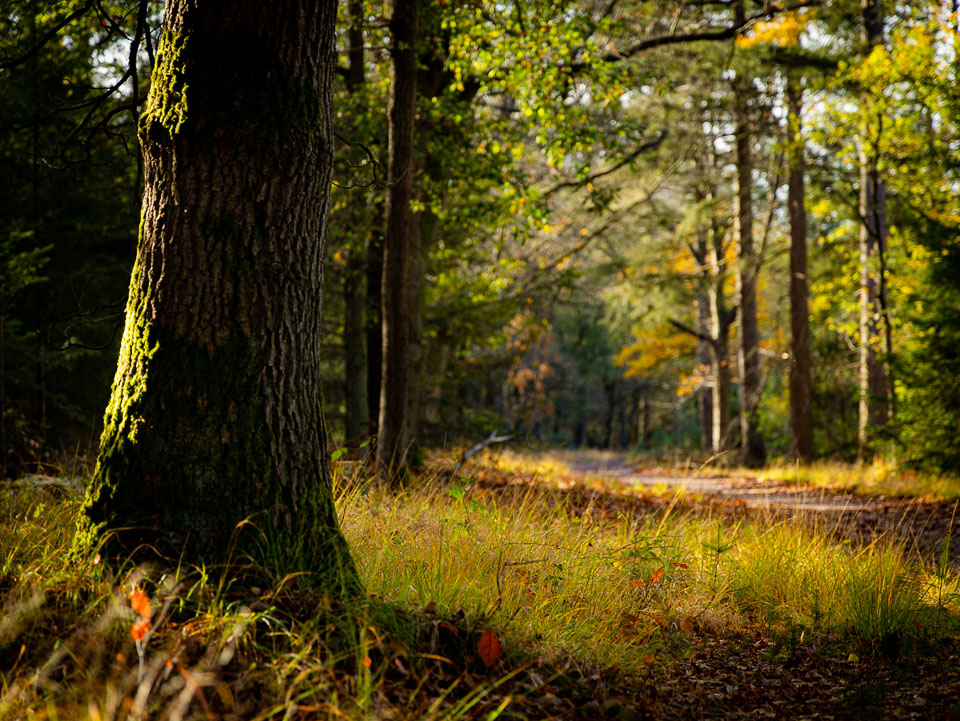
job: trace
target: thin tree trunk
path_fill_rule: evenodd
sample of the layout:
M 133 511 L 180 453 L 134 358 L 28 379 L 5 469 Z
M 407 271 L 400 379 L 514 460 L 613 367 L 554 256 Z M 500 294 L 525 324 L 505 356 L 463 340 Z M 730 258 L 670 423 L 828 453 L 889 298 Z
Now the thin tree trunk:
M 357 442 L 367 434 L 369 427 L 367 387 L 367 359 L 365 325 L 366 297 L 364 286 L 366 259 L 358 253 L 351 251 L 348 256 L 344 270 L 343 283 L 344 317 L 343 326 L 345 417 L 345 441 L 349 444 Z
M 383 332 L 383 352 L 377 457 L 382 474 L 391 483 L 402 478 L 406 463 L 408 436 L 407 416 L 409 389 L 409 341 L 408 256 L 410 248 L 411 199 L 415 169 L 414 146 L 414 129 L 417 76 L 417 57 L 416 50 L 418 18 L 417 0 L 392 0 L 390 24 L 392 41 L 391 86 L 389 103 L 388 186 L 386 197 L 386 227 L 384 245 L 382 314 Z
M 761 391 L 759 356 L 759 334 L 756 299 L 756 277 L 759 264 L 754 245 L 753 228 L 752 133 L 745 87 L 736 92 L 736 129 L 737 203 L 736 226 L 738 241 L 738 270 L 737 279 L 740 320 L 740 342 L 738 350 L 738 359 L 741 381 L 741 462 L 748 467 L 756 467 L 765 463 L 766 455 L 764 441 L 759 426 L 759 407 Z
M 702 379 L 699 391 L 699 405 L 701 448 L 706 454 L 714 450 L 713 443 L 714 359 L 713 344 L 703 338 L 712 336 L 709 291 L 706 287 L 698 291 L 697 308 L 697 329 L 700 336 L 697 348 L 698 373 Z
M 861 127 L 861 143 L 859 148 L 860 180 L 859 212 L 860 216 L 859 250 L 860 272 L 859 309 L 859 395 L 858 450 L 860 457 L 868 456 L 871 430 L 886 425 L 890 417 L 890 395 L 887 370 L 879 356 L 882 350 L 890 351 L 889 320 L 886 316 L 884 259 L 887 241 L 886 192 L 877 167 L 878 162 L 876 145 L 882 132 L 882 117 L 878 114 L 872 119 L 876 126 L 871 128 L 871 121 L 865 119 Z M 883 44 L 884 22 L 879 0 L 861 0 L 862 17 L 861 40 L 867 54 L 875 47 Z M 881 339 L 880 324 L 883 320 L 887 325 L 886 340 Z M 860 101 L 868 108 L 872 99 L 865 93 Z
M 345 421 L 345 439 L 347 443 L 359 441 L 369 430 L 369 413 L 367 368 L 366 307 L 365 277 L 366 265 L 365 248 L 349 248 L 343 278 L 344 319 L 343 324 Z M 346 81 L 348 92 L 354 94 L 363 88 L 365 81 L 365 60 L 363 26 L 363 4 L 361 0 L 350 0 L 348 4 L 349 23 L 348 34 L 348 65 Z M 363 220 L 359 218 L 356 227 L 365 227 Z
M 809 461 L 814 455 L 809 315 L 808 304 L 807 252 L 807 224 L 805 202 L 805 172 L 804 149 L 801 127 L 802 92 L 794 75 L 789 74 L 786 91 L 789 111 L 790 139 L 790 165 L 788 189 L 788 200 L 790 224 L 790 312 L 791 321 L 790 386 L 790 454 L 801 461 Z
M 75 550 L 89 553 L 108 530 L 115 529 L 107 548 L 124 556 L 127 550 L 156 548 L 169 557 L 220 563 L 247 554 L 280 574 L 299 571 L 336 594 L 358 589 L 357 577 L 334 510 L 322 407 L 320 323 L 325 232 L 332 164 L 332 85 L 335 66 L 335 4 L 326 2 L 236 0 L 228 6 L 200 0 L 174 0 L 167 5 L 150 94 L 139 128 L 146 166 L 140 241 L 130 289 L 125 330 L 96 468 L 83 509 Z
M 383 253 L 383 202 L 377 198 L 374 202 L 374 216 L 373 229 L 369 238 L 366 250 L 366 322 L 365 331 L 367 355 L 367 371 L 366 382 L 368 411 L 369 435 L 376 436 L 378 432 L 383 351 L 382 307 Z

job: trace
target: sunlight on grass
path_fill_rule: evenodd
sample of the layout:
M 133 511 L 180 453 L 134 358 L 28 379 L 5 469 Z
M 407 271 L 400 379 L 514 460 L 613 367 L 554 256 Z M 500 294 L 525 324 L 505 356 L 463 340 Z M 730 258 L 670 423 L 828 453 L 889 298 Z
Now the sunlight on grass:
M 429 475 L 398 494 L 367 484 L 361 465 L 337 467 L 338 506 L 370 600 L 345 606 L 297 587 L 296 578 L 274 578 L 261 588 L 264 569 L 172 566 L 108 569 L 94 557 L 76 567 L 64 563 L 79 502 L 68 492 L 2 491 L 0 582 L 4 597 L 0 636 L 0 718 L 120 719 L 129 717 L 199 718 L 215 707 L 243 718 L 283 718 L 292 708 L 320 717 L 457 719 L 508 707 L 512 691 L 494 692 L 527 668 L 614 668 L 625 677 L 693 657 L 708 639 L 738 639 L 746 631 L 768 638 L 812 638 L 840 659 L 850 652 L 894 655 L 957 637 L 958 577 L 948 568 L 949 553 L 922 565 L 906 558 L 902 548 L 888 541 L 862 547 L 834 538 L 833 529 L 775 517 L 734 520 L 710 511 L 682 510 L 665 498 L 652 505 L 626 493 L 576 481 L 562 461 L 544 459 L 525 467 L 519 454 L 472 463 L 468 475 L 453 481 Z M 477 637 L 489 629 L 503 642 L 506 656 L 487 671 L 477 657 Z M 152 602 L 142 620 L 131 598 L 132 589 L 142 589 Z M 132 623 L 149 620 L 149 632 L 131 637 Z
M 761 480 L 773 480 L 791 483 L 801 483 L 816 487 L 868 495 L 922 498 L 931 501 L 955 500 L 960 499 L 960 476 L 917 471 L 898 467 L 896 463 L 878 458 L 869 464 L 854 464 L 824 461 L 803 465 L 778 462 L 760 471 L 744 471 L 745 474 L 755 476 Z

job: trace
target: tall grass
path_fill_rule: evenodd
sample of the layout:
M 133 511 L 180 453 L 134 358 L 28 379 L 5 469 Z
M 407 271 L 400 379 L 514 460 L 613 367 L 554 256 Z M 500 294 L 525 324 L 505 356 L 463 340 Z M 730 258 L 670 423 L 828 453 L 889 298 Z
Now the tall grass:
M 55 719 L 204 718 L 211 712 L 267 721 L 299 714 L 315 718 L 496 718 L 524 688 L 516 684 L 525 668 L 616 667 L 626 682 L 632 674 L 685 657 L 707 636 L 722 639 L 739 635 L 746 627 L 767 634 L 814 634 L 842 654 L 898 651 L 957 633 L 958 579 L 945 565 L 924 568 L 890 542 L 857 548 L 803 522 L 771 518 L 733 522 L 706 512 L 679 512 L 670 503 L 653 508 L 595 489 L 585 493 L 557 468 L 540 468 L 539 482 L 519 468 L 509 474 L 490 465 L 474 468 L 487 482 L 423 478 L 398 494 L 367 484 L 361 468 L 337 473 L 338 508 L 370 599 L 345 606 L 280 577 L 259 588 L 242 564 L 223 569 L 170 563 L 147 567 L 105 568 L 94 555 L 78 566 L 64 563 L 79 502 L 72 494 L 0 489 L 0 589 L 4 595 L 0 633 L 0 720 L 30 717 Z M 152 599 L 151 632 L 137 644 L 129 633 L 137 617 L 128 600 L 135 585 Z M 477 657 L 476 638 L 490 629 L 503 641 L 506 656 L 487 671 Z

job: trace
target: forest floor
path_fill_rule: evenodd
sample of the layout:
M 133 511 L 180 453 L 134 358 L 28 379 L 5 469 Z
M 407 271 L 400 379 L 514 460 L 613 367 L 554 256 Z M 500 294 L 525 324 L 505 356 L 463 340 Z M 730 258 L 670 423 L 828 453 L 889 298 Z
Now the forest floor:
M 953 530 L 960 501 L 935 499 L 906 495 L 899 486 L 896 495 L 882 488 L 872 488 L 870 493 L 858 492 L 855 486 L 833 488 L 802 481 L 785 481 L 780 477 L 767 477 L 743 471 L 719 472 L 709 468 L 699 469 L 687 465 L 675 467 L 632 461 L 626 454 L 584 451 L 557 451 L 550 455 L 586 480 L 599 479 L 669 498 L 677 494 L 686 507 L 707 507 L 737 516 L 784 517 L 799 517 L 820 528 L 830 528 L 835 535 L 864 545 L 884 538 L 903 545 L 905 552 L 936 562 Z M 952 568 L 960 571 L 960 543 L 946 546 Z
M 79 568 L 63 564 L 80 498 L 80 485 L 52 477 L 33 477 L 0 488 L 0 719 L 118 720 L 141 719 L 290 719 L 616 719 L 960 719 L 960 584 L 950 543 L 954 502 L 856 494 L 737 475 L 727 477 L 629 462 L 624 456 L 593 453 L 487 451 L 456 471 L 452 453 L 431 453 L 426 470 L 400 493 L 369 484 L 363 463 L 339 462 L 334 471 L 344 529 L 370 598 L 360 605 L 339 606 L 281 579 L 269 585 L 245 581 L 243 569 L 201 569 L 173 585 L 149 568 Z M 140 621 L 129 600 L 135 586 L 154 602 L 149 634 L 134 644 L 129 633 Z

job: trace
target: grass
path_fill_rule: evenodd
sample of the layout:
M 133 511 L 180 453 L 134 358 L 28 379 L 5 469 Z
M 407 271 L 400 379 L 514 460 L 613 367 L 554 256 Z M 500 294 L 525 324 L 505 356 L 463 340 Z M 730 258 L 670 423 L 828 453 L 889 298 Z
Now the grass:
M 398 494 L 367 485 L 358 469 L 336 475 L 343 526 L 371 598 L 347 607 L 299 588 L 293 579 L 274 579 L 267 589 L 252 585 L 248 568 L 161 567 L 108 569 L 92 560 L 82 569 L 63 565 L 78 501 L 71 493 L 0 490 L 0 588 L 5 596 L 0 632 L 0 719 L 243 718 L 487 718 L 547 715 L 521 711 L 537 697 L 597 694 L 596 674 L 612 673 L 621 687 L 694 657 L 708 641 L 739 640 L 746 632 L 768 638 L 814 639 L 839 659 L 935 654 L 960 633 L 957 610 L 960 584 L 943 559 L 925 564 L 909 559 L 893 541 L 858 547 L 804 521 L 767 518 L 735 520 L 575 482 L 560 465 L 524 466 L 521 455 L 472 463 L 467 477 L 445 482 L 438 468 Z M 133 586 L 144 589 L 152 599 L 151 630 L 138 646 L 129 634 L 136 616 L 127 599 Z M 504 656 L 488 668 L 476 644 L 486 630 L 503 642 Z
M 742 471 L 748 475 L 755 475 L 758 479 L 804 484 L 826 489 L 851 492 L 864 495 L 898 497 L 915 497 L 930 501 L 950 501 L 960 499 L 960 476 L 925 472 L 902 468 L 892 461 L 879 458 L 870 463 L 853 464 L 837 462 L 822 461 L 804 465 L 799 465 L 781 461 L 774 463 L 760 471 Z

